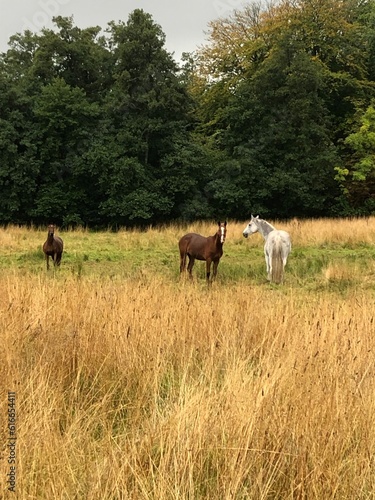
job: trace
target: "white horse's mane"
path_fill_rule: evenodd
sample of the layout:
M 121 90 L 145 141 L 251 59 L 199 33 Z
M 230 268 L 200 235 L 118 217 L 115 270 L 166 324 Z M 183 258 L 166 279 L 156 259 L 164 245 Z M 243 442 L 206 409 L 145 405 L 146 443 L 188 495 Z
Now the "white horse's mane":
M 260 232 L 266 236 L 268 234 L 272 231 L 275 230 L 275 227 L 271 224 L 268 222 L 264 220 L 259 218 L 259 215 L 258 217 L 254 217 L 253 219 L 258 229 L 261 228 L 261 230 Z

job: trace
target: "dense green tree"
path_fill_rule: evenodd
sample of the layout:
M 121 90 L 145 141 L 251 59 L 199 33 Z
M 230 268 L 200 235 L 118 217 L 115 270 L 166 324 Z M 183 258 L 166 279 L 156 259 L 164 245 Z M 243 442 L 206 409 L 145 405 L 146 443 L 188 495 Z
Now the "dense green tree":
M 232 213 L 239 217 L 241 204 L 245 209 L 283 217 L 293 215 L 307 216 L 334 213 L 341 202 L 334 167 L 342 153 L 341 142 L 351 131 L 354 116 L 358 109 L 365 109 L 374 95 L 374 85 L 368 78 L 373 72 L 371 65 L 374 42 L 374 25 L 370 23 L 374 16 L 374 2 L 359 3 L 353 0 L 312 2 L 308 0 L 285 1 L 263 7 L 257 4 L 235 12 L 231 18 L 211 23 L 210 43 L 195 56 L 195 78 L 190 78 L 190 89 L 199 104 L 200 131 L 211 138 L 219 148 L 228 153 L 228 159 L 217 165 L 215 179 L 209 183 L 214 197 L 221 178 L 227 182 L 227 200 L 232 200 Z
M 334 176 L 335 149 L 333 145 L 329 127 L 329 118 L 322 95 L 324 91 L 321 64 L 310 59 L 303 50 L 293 49 L 289 45 L 273 52 L 253 78 L 242 83 L 233 97 L 228 113 L 228 127 L 224 140 L 226 144 L 231 145 L 230 152 L 241 168 L 236 168 L 238 186 L 242 191 L 242 202 L 248 211 L 258 211 L 268 216 L 278 217 L 323 215 L 331 206 L 335 189 Z
M 103 76 L 108 66 L 109 53 L 102 38 L 97 38 L 98 28 L 80 30 L 72 26 L 72 19 L 56 17 L 55 22 L 59 31 L 45 30 L 38 35 L 27 32 L 11 37 L 9 50 L 1 56 L 1 77 L 7 82 L 12 100 L 6 113 L 6 92 L 1 106 L 2 117 L 7 119 L 7 127 L 3 126 L 4 133 L 0 140 L 0 147 L 7 156 L 0 168 L 0 176 L 3 180 L 0 197 L 3 201 L 4 209 L 0 220 L 45 222 L 52 221 L 59 223 L 89 222 L 89 214 L 94 214 L 93 201 L 100 202 L 94 195 L 95 185 L 90 185 L 90 172 L 84 162 L 84 153 L 89 147 L 95 131 L 99 112 L 98 104 L 103 98 L 103 92 L 109 92 L 109 78 Z M 13 151 L 12 160 L 8 154 Z
M 73 18 L 64 18 L 60 16 L 53 19 L 57 30 L 44 29 L 38 39 L 38 45 L 34 55 L 30 76 L 42 84 L 47 84 L 56 78 L 62 78 L 69 86 L 81 88 L 91 100 L 99 101 L 106 93 L 111 83 L 111 55 L 108 50 L 106 38 L 100 34 L 101 28 L 97 26 L 84 29 L 79 28 L 73 25 Z
M 36 98 L 33 109 L 35 118 L 36 132 L 34 136 L 38 147 L 38 157 L 40 164 L 40 170 L 38 182 L 39 189 L 32 214 L 35 220 L 42 220 L 46 217 L 66 224 L 73 223 L 83 223 L 81 207 L 92 201 L 94 188 L 87 172 L 81 172 L 82 164 L 80 157 L 89 147 L 99 110 L 97 104 L 89 102 L 83 90 L 77 87 L 70 87 L 62 78 L 57 78 L 49 84 L 43 87 L 40 95 Z
M 71 18 L 55 17 L 55 29 L 44 29 L 36 35 L 28 31 L 11 37 L 8 51 L 0 56 L 0 222 L 53 222 L 95 226 L 144 225 L 172 220 L 212 217 L 246 217 L 251 211 L 274 217 L 307 216 L 340 214 L 369 213 L 373 210 L 373 105 L 375 96 L 375 2 L 321 0 L 284 1 L 265 5 L 255 2 L 235 12 L 231 18 L 212 21 L 209 43 L 202 50 L 184 57 L 184 66 L 180 68 L 165 48 L 165 35 L 149 14 L 137 8 L 125 22 L 110 23 L 103 35 L 100 27 L 77 28 Z
M 179 207 L 186 196 L 193 196 L 196 183 L 194 163 L 200 160 L 192 153 L 198 149 L 192 145 L 189 111 L 191 105 L 183 83 L 179 77 L 176 63 L 164 47 L 165 35 L 149 14 L 137 9 L 130 15 L 127 23 L 110 24 L 110 44 L 114 54 L 113 69 L 114 83 L 106 103 L 106 117 L 103 123 L 103 141 L 99 147 L 110 151 L 111 161 L 104 172 L 102 185 L 106 184 L 105 199 L 100 205 L 101 212 L 111 223 L 124 224 L 134 223 L 141 224 L 165 220 L 179 216 Z
M 347 149 L 346 161 L 341 164 L 346 166 L 337 167 L 337 179 L 341 184 L 343 190 L 349 200 L 354 207 L 359 208 L 365 213 L 370 213 L 375 210 L 375 109 L 372 104 L 360 118 L 360 123 L 357 130 L 347 136 L 344 142 Z
M 37 185 L 36 179 L 39 169 L 39 165 L 35 155 L 36 149 L 32 136 L 33 125 L 27 106 L 25 106 L 23 96 L 14 85 L 10 75 L 0 69 L 0 222 L 24 222 L 29 220 Z

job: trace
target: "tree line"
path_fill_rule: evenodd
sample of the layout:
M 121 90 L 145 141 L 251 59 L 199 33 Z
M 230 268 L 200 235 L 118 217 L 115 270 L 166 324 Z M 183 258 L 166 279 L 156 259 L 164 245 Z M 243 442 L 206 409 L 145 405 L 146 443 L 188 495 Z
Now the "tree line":
M 10 37 L 8 50 L 0 56 L 0 223 L 55 223 L 66 226 L 85 225 L 92 227 L 147 225 L 182 220 L 221 218 L 247 219 L 252 212 L 271 218 L 366 215 L 375 212 L 375 2 L 350 0 L 282 1 L 272 4 L 251 3 L 228 18 L 210 22 L 208 43 L 178 63 L 165 48 L 165 33 L 150 15 L 139 8 L 133 11 L 126 22 L 110 22 L 104 31 L 98 26 L 81 29 L 74 25 L 73 18 L 55 17 L 55 29 L 44 29 L 39 33 L 26 32 Z

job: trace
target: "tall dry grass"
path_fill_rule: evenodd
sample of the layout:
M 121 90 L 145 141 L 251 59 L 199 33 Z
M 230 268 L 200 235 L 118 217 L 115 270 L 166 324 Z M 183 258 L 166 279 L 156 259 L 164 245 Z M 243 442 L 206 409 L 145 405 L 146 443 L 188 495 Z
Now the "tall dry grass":
M 294 219 L 287 221 L 268 220 L 278 229 L 284 229 L 290 233 L 294 244 L 298 246 L 319 245 L 338 243 L 341 244 L 349 243 L 357 245 L 363 243 L 375 243 L 375 217 L 368 217 L 366 218 L 332 219 L 333 218 L 321 219 L 308 219 L 304 220 Z M 243 224 L 235 223 L 232 234 L 236 237 L 240 237 L 241 233 L 244 228 Z
M 0 276 L 0 327 L 2 348 L 0 352 L 0 441 L 3 446 L 0 484 L 4 498 L 13 498 L 7 491 L 7 390 L 17 392 L 17 463 L 16 498 L 39 499 L 215 499 L 374 498 L 375 490 L 374 315 L 374 290 L 355 288 L 348 294 L 329 292 L 315 293 L 303 288 L 219 282 L 209 289 L 198 281 L 191 284 L 158 275 L 147 269 L 136 278 L 120 279 L 95 275 L 77 276 L 62 269 L 60 273 L 32 272 L 10 268 Z M 186 227 L 96 235 L 111 251 L 114 236 L 118 245 L 167 248 Z M 336 233 L 324 227 L 324 221 L 293 223 L 282 225 L 293 234 L 296 245 L 325 244 L 326 238 L 348 241 L 356 228 L 342 224 Z M 22 230 L 14 227 L 11 234 L 0 233 L 0 242 L 17 240 L 26 246 L 21 252 L 34 251 L 44 233 L 31 230 L 24 242 Z M 228 240 L 238 241 L 244 224 L 228 226 Z M 70 246 L 81 241 L 88 233 L 71 232 L 64 235 Z M 361 221 L 362 229 L 357 228 L 356 243 L 367 237 L 366 222 Z M 200 232 L 210 234 L 211 226 L 202 225 Z M 250 244 L 260 246 L 255 236 Z
M 289 231 L 294 243 L 299 246 L 314 245 L 323 245 L 327 243 L 351 243 L 355 244 L 366 243 L 375 243 L 375 216 L 363 218 L 335 219 L 330 218 L 324 219 L 308 219 L 304 220 L 294 219 L 287 221 L 268 220 L 278 229 L 283 229 Z M 74 242 L 74 247 L 79 249 L 86 248 L 88 239 L 92 240 L 92 235 L 97 234 L 95 239 L 104 245 L 116 237 L 121 249 L 126 249 L 133 244 L 145 247 L 163 243 L 171 243 L 175 245 L 179 238 L 186 232 L 197 232 L 206 236 L 216 233 L 216 221 L 198 221 L 190 224 L 171 224 L 167 226 L 158 228 L 149 227 L 146 231 L 132 230 L 121 230 L 116 233 L 110 231 L 97 233 L 91 233 L 86 229 L 80 228 L 63 232 L 65 239 L 70 243 Z M 47 236 L 47 228 L 29 228 L 9 225 L 6 229 L 0 227 L 0 244 L 1 252 L 28 251 L 32 249 L 41 249 L 41 245 Z M 234 240 L 242 240 L 242 232 L 247 222 L 229 221 L 227 231 L 227 242 Z M 250 237 L 246 244 L 254 245 L 260 243 L 254 237 Z

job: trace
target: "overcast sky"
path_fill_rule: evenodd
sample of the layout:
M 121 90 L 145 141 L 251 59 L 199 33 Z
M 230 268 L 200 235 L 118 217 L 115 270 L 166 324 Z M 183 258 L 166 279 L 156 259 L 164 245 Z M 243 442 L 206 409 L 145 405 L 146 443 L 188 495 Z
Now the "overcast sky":
M 223 16 L 228 16 L 234 8 L 240 8 L 243 4 L 243 0 L 142 0 L 138 1 L 132 0 L 27 0 L 1 0 L 0 33 L 0 52 L 6 51 L 9 37 L 18 32 L 22 32 L 28 29 L 34 32 L 38 32 L 44 27 L 52 28 L 51 18 L 58 15 L 65 16 L 73 15 L 74 25 L 80 28 L 99 25 L 104 30 L 110 21 L 127 21 L 130 12 L 137 8 L 141 8 L 146 12 L 151 14 L 155 23 L 159 24 L 166 36 L 166 47 L 169 52 L 173 52 L 178 61 L 182 52 L 191 52 L 207 40 L 208 22 Z

